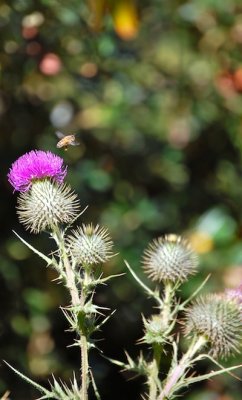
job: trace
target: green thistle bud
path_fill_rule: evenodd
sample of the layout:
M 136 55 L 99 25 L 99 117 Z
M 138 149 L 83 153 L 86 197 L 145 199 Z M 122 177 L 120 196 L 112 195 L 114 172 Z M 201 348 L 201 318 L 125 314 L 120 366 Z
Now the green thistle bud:
M 144 252 L 143 262 L 144 270 L 153 281 L 159 282 L 163 281 L 178 282 L 183 282 L 187 280 L 188 276 L 194 273 L 197 267 L 198 261 L 196 254 L 192 250 L 188 242 L 183 238 L 173 234 L 160 237 L 152 242 Z
M 72 192 L 69 186 L 57 183 L 48 179 L 38 180 L 33 182 L 31 188 L 26 192 L 21 193 L 18 198 L 17 212 L 20 221 L 24 226 L 32 232 L 38 233 L 47 229 L 51 229 L 61 223 L 71 223 L 77 215 L 80 207 L 77 195 Z
M 197 300 L 186 312 L 185 329 L 185 334 L 190 335 L 190 334 L 204 336 L 210 346 L 212 355 L 215 356 L 227 357 L 232 353 L 238 352 L 241 343 L 242 335 L 242 320 L 241 313 L 242 307 L 236 300 L 232 300 L 223 294 L 210 294 Z
M 70 250 L 77 263 L 83 266 L 88 266 L 105 262 L 113 256 L 112 250 L 113 243 L 106 229 L 100 228 L 98 224 L 95 228 L 92 224 L 84 225 L 84 224 L 72 233 L 67 239 L 69 243 Z
M 143 316 L 143 321 L 145 330 L 145 334 L 142 340 L 142 342 L 149 344 L 155 343 L 159 343 L 160 344 L 165 342 L 164 332 L 165 332 L 166 327 L 164 324 L 163 319 L 161 315 L 152 315 L 150 319 L 146 320 Z

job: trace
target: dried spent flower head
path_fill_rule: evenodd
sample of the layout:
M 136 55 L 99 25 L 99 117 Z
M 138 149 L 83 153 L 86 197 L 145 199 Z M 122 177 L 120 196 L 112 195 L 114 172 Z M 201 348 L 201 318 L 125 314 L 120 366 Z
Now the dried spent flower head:
M 66 175 L 67 171 L 67 167 L 64 166 L 62 158 L 56 155 L 49 151 L 33 150 L 17 159 L 12 165 L 8 174 L 8 179 L 10 183 L 16 191 L 25 192 L 29 190 L 33 182 L 47 178 L 54 180 L 59 183 L 62 183 Z
M 73 234 L 68 237 L 67 240 L 69 244 L 70 250 L 77 263 L 83 266 L 89 266 L 105 262 L 110 259 L 113 255 L 112 251 L 113 243 L 106 229 L 100 228 L 98 224 L 95 227 L 91 224 L 86 225 L 84 224 L 76 230 L 73 231 Z
M 71 223 L 78 214 L 80 207 L 79 201 L 76 194 L 72 192 L 71 188 L 64 184 L 58 184 L 47 179 L 45 180 L 39 180 L 35 181 L 27 192 L 20 193 L 18 199 L 17 212 L 20 222 L 33 233 L 38 233 L 47 229 L 52 229 L 60 223 Z
M 242 334 L 242 320 L 241 313 L 242 307 L 238 302 L 230 299 L 224 294 L 209 294 L 197 300 L 186 312 L 184 333 L 188 335 L 192 334 L 197 335 L 201 335 L 205 337 L 210 347 L 210 353 L 216 357 L 226 357 L 233 353 L 238 352 L 241 344 Z
M 192 250 L 188 241 L 181 237 L 174 234 L 170 234 L 163 237 L 159 237 L 149 244 L 144 253 L 143 260 L 143 266 L 145 271 L 152 280 L 158 282 L 165 281 L 178 282 L 182 282 L 186 281 L 189 275 L 195 273 L 197 267 L 198 261 L 197 255 Z

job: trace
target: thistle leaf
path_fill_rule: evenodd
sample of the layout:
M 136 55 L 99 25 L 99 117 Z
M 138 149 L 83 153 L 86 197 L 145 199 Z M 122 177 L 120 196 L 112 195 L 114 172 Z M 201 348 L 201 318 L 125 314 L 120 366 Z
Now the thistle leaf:
M 147 286 L 142 282 L 132 269 L 126 260 L 124 260 L 125 264 L 130 272 L 134 278 L 138 283 L 145 291 L 150 297 L 155 299 L 161 308 L 163 307 L 163 302 L 162 300 L 157 293 L 158 292 L 153 291 Z
M 93 375 L 91 371 L 91 370 L 89 371 L 90 373 L 92 384 L 96 398 L 98 399 L 96 400 L 101 400 L 101 398 L 96 385 Z
M 47 262 L 47 266 L 52 265 L 54 265 L 56 268 L 56 263 L 55 259 L 51 258 L 48 257 L 39 251 L 31 245 L 26 241 L 19 235 L 14 231 L 13 232 L 22 242 L 23 243 L 31 250 L 41 258 L 45 261 Z
M 205 285 L 210 278 L 211 274 L 209 274 L 198 288 L 193 292 L 191 296 L 182 303 L 179 305 L 178 306 L 179 311 L 184 310 L 186 305 L 186 304 L 190 303 L 192 299 L 196 297 L 197 295 Z
M 38 390 L 43 393 L 44 393 L 44 397 L 41 397 L 41 399 L 45 399 L 43 398 L 50 399 L 56 399 L 58 400 L 58 398 L 54 396 L 52 392 L 49 391 L 37 383 L 32 380 L 22 373 L 16 369 L 7 362 L 4 360 L 3 360 L 6 365 L 11 369 L 19 376 L 28 383 L 33 386 Z
M 229 373 L 229 372 L 242 367 L 242 364 L 238 365 L 226 368 L 223 368 L 217 371 L 211 371 L 210 373 L 201 375 L 196 377 L 186 378 L 185 381 L 184 380 L 186 386 L 196 382 L 198 382 L 209 379 L 213 378 L 215 376 L 220 375 L 224 373 Z M 182 383 L 181 387 L 185 386 Z

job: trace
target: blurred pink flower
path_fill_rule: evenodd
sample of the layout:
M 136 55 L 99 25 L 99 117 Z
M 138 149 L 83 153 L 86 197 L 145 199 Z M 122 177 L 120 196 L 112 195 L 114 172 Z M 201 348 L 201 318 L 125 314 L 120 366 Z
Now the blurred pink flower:
M 62 183 L 66 175 L 67 171 L 67 167 L 64 166 L 62 158 L 54 154 L 49 151 L 34 150 L 25 154 L 17 159 L 12 165 L 8 174 L 8 179 L 10 183 L 16 191 L 25 192 L 29 190 L 33 181 L 45 178 L 51 178 L 58 182 L 58 183 Z

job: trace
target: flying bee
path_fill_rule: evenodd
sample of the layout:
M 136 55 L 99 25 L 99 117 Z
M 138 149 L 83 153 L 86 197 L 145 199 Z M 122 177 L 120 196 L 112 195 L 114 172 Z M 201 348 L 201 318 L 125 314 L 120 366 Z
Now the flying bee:
M 56 131 L 56 136 L 60 139 L 57 143 L 56 147 L 59 148 L 64 148 L 64 150 L 67 150 L 68 148 L 68 146 L 75 146 L 80 144 L 81 143 L 77 141 L 74 134 L 66 135 L 59 131 Z

